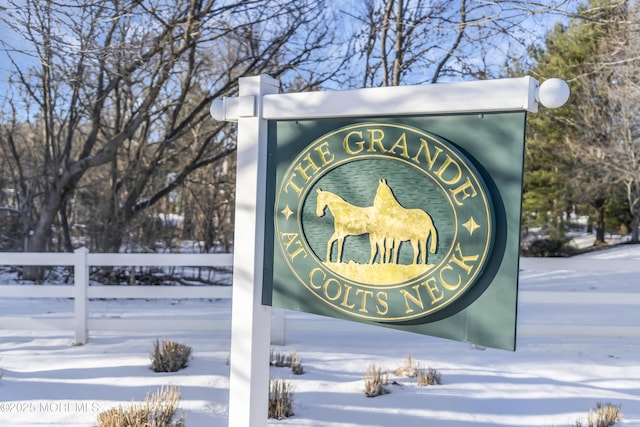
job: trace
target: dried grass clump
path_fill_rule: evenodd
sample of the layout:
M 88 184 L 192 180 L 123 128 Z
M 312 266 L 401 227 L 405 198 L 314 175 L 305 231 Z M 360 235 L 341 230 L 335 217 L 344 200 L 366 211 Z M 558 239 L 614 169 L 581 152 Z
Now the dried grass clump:
M 270 366 L 281 367 L 285 367 L 287 366 L 287 362 L 286 357 L 285 355 L 279 352 L 272 349 L 270 351 Z
M 163 340 L 161 344 L 158 340 L 156 340 L 153 351 L 150 355 L 151 363 L 151 369 L 156 372 L 175 372 L 188 366 L 189 359 L 190 359 L 192 350 L 191 347 L 169 340 Z
M 270 352 L 270 366 L 281 367 L 286 367 L 291 368 L 293 374 L 299 375 L 304 373 L 304 369 L 302 365 L 300 357 L 298 356 L 296 352 L 291 352 L 288 356 L 276 351 L 272 350 Z
M 290 383 L 284 380 L 277 379 L 275 380 L 270 380 L 269 385 L 269 395 L 268 418 L 271 418 L 280 420 L 284 418 L 293 416 L 294 414 L 292 409 L 293 401 L 293 389 Z
M 605 404 L 597 403 L 595 411 L 591 409 L 588 414 L 586 424 L 581 420 L 576 420 L 572 425 L 572 427 L 611 427 L 617 422 L 622 420 L 622 413 L 620 404 L 617 406 L 610 403 Z M 542 427 L 556 427 L 552 425 Z
M 384 386 L 388 384 L 389 375 L 388 371 L 383 371 L 374 364 L 371 364 L 365 372 L 364 376 L 365 394 L 368 397 L 374 397 L 385 394 L 389 393 L 389 390 Z
M 426 370 L 422 369 L 418 370 L 417 381 L 417 385 L 421 386 L 440 385 L 442 384 L 441 375 L 438 371 L 432 368 L 427 368 Z
M 102 412 L 98 415 L 98 427 L 184 427 L 184 419 L 182 415 L 178 421 L 172 421 L 180 398 L 180 389 L 174 386 L 167 387 L 163 387 L 151 395 L 147 394 L 144 404 L 140 406 L 132 405 L 127 408 L 121 406 Z
M 617 422 L 622 420 L 622 415 L 621 406 L 617 406 L 610 403 L 605 404 L 597 403 L 595 411 L 591 410 L 588 415 L 587 422 L 587 427 L 611 427 Z
M 409 355 L 405 360 L 404 364 L 395 370 L 395 375 L 401 377 L 413 378 L 418 376 L 420 370 L 418 365 L 415 361 L 412 355 Z
M 441 384 L 441 374 L 434 369 L 430 368 L 425 369 L 421 368 L 420 364 L 416 362 L 413 356 L 409 355 L 405 360 L 403 365 L 395 370 L 395 375 L 401 377 L 416 378 L 417 385 L 422 386 Z
M 296 352 L 292 352 L 290 355 L 290 361 L 291 369 L 293 374 L 298 375 L 304 374 L 304 369 L 302 365 L 301 359 L 298 356 Z

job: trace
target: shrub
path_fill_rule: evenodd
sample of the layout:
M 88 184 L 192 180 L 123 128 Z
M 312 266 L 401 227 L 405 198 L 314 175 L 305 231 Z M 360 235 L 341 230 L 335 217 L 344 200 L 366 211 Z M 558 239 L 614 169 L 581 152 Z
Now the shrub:
M 365 395 L 368 397 L 373 397 L 389 393 L 388 389 L 384 386 L 388 384 L 388 379 L 389 375 L 387 371 L 383 372 L 381 368 L 376 367 L 376 365 L 372 363 L 366 371 L 364 375 Z
M 292 409 L 293 399 L 293 395 L 292 386 L 286 380 L 275 379 L 277 380 L 270 380 L 269 385 L 269 389 L 268 418 L 271 418 L 280 420 L 284 418 L 293 416 L 294 414 Z
M 419 371 L 419 367 L 415 362 L 412 355 L 408 355 L 405 361 L 404 365 L 396 369 L 395 374 L 397 376 L 403 376 L 409 378 L 413 378 L 418 376 Z
M 591 410 L 588 414 L 586 424 L 584 424 L 582 420 L 576 420 L 572 425 L 572 427 L 611 427 L 617 422 L 622 420 L 622 415 L 621 406 L 617 406 L 610 403 L 605 404 L 597 403 L 595 411 Z M 542 426 L 545 427 L 555 427 L 553 426 Z
M 180 398 L 180 389 L 174 386 L 168 387 L 163 387 L 151 395 L 147 394 L 144 404 L 141 406 L 132 405 L 127 408 L 121 406 L 102 412 L 98 415 L 98 427 L 184 427 L 184 419 L 182 415 L 178 421 L 172 421 Z
M 416 363 L 413 357 L 410 354 L 406 359 L 404 365 L 396 369 L 395 374 L 398 376 L 403 376 L 409 378 L 417 378 L 417 385 L 422 386 L 441 384 L 441 374 L 437 371 L 435 369 L 429 368 L 425 370 L 421 368 L 419 363 Z
M 286 367 L 291 368 L 293 374 L 299 375 L 304 373 L 304 369 L 302 365 L 301 360 L 296 352 L 292 352 L 287 356 L 282 354 L 282 353 L 271 350 L 270 353 L 270 366 L 281 367 Z
M 153 351 L 150 355 L 151 363 L 151 369 L 156 372 L 175 372 L 188 366 L 188 363 L 191 356 L 191 347 L 169 340 L 163 340 L 161 344 L 157 339 Z
M 296 352 L 292 352 L 290 355 L 290 362 L 292 373 L 296 375 L 300 375 L 304 373 L 304 369 L 302 365 L 301 360 L 298 356 Z
M 441 378 L 441 374 L 437 370 L 430 368 L 426 369 L 428 370 L 421 369 L 418 371 L 417 380 L 417 385 L 421 386 L 438 385 L 442 384 Z
M 567 239 L 553 238 L 543 238 L 532 241 L 528 246 L 523 246 L 520 251 L 522 256 L 531 257 L 558 257 L 567 256 L 573 254 L 574 250 L 567 245 L 568 241 Z
M 588 415 L 587 422 L 587 427 L 611 427 L 617 422 L 622 420 L 621 406 L 613 405 L 609 403 L 605 404 L 597 403 L 595 411 L 590 411 Z
M 290 360 L 287 360 L 287 357 L 283 354 L 279 352 L 272 349 L 270 352 L 270 366 L 281 367 L 290 367 Z

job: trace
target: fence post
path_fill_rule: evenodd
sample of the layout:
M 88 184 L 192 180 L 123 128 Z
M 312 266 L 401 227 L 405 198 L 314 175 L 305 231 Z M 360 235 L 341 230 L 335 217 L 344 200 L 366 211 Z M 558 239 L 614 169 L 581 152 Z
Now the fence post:
M 87 261 L 88 249 L 84 247 L 74 250 L 74 301 L 75 333 L 75 345 L 82 345 L 87 343 L 88 334 L 87 327 L 88 311 L 87 288 L 89 284 L 89 267 Z

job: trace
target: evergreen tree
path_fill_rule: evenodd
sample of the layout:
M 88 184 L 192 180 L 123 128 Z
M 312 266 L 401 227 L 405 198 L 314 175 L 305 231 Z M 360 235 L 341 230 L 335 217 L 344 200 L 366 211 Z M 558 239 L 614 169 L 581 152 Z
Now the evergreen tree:
M 593 214 L 596 231 L 596 244 L 603 244 L 605 233 L 605 207 L 615 182 L 608 170 L 603 149 L 614 142 L 614 112 L 607 85 L 610 75 L 603 61 L 611 47 L 609 40 L 618 33 L 620 24 L 626 20 L 627 11 L 626 2 L 617 0 L 592 0 L 580 7 L 575 18 L 570 19 L 566 25 L 558 24 L 547 35 L 544 47 L 533 50 L 532 55 L 536 65 L 531 71 L 532 75 L 542 81 L 551 77 L 559 77 L 568 82 L 572 93 L 569 101 L 564 107 L 551 111 L 544 110 L 529 121 L 530 126 L 527 140 L 524 208 L 526 214 L 550 225 L 556 231 L 562 233 L 562 215 L 579 206 L 589 206 Z

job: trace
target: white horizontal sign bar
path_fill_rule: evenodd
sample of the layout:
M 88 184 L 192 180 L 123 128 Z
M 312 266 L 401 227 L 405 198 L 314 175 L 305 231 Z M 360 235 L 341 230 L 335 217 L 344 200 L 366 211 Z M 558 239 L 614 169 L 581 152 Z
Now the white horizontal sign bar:
M 304 119 L 338 117 L 351 117 L 423 114 L 506 111 L 522 111 L 537 112 L 536 96 L 539 84 L 533 77 L 516 78 L 423 85 L 385 87 L 340 91 L 323 91 L 265 95 L 263 99 L 262 118 L 269 120 Z

